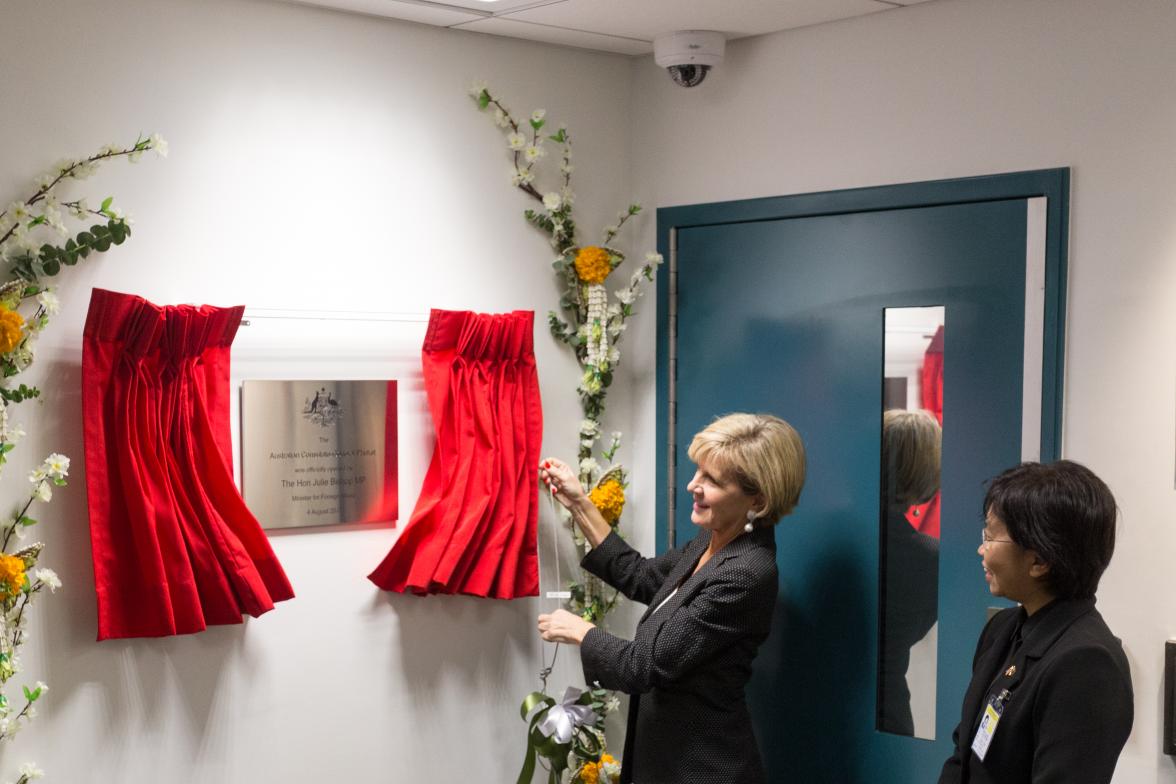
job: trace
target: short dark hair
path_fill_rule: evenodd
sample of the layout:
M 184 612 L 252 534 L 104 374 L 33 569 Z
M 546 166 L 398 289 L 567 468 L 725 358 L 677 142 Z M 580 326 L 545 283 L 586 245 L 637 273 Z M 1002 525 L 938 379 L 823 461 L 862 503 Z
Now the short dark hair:
M 1086 599 L 1094 597 L 1100 577 L 1109 563 L 1114 549 L 1117 511 L 1115 499 L 1106 484 L 1085 466 L 1068 460 L 1047 464 L 1028 462 L 1007 470 L 990 480 L 984 502 L 984 514 L 992 513 L 1004 523 L 1013 542 L 1036 553 L 1050 567 L 1047 578 L 1050 589 L 1059 598 Z

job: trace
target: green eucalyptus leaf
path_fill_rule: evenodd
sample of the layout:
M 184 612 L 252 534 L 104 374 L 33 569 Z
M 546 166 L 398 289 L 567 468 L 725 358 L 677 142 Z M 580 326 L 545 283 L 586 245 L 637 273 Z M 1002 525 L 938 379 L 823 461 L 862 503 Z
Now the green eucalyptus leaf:
M 100 212 L 105 212 L 109 209 L 113 202 L 113 196 L 109 196 L 103 200 L 99 209 Z

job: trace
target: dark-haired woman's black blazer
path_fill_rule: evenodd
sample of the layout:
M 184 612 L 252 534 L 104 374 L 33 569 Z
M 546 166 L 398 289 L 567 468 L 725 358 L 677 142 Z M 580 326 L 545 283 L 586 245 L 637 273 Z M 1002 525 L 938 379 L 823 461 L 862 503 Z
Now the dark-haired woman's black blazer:
M 765 784 L 766 778 L 743 692 L 758 648 L 768 636 L 779 586 L 773 529 L 763 528 L 739 536 L 716 554 L 695 574 L 691 574 L 710 541 L 705 530 L 686 545 L 656 558 L 645 559 L 613 532 L 583 559 L 582 566 L 634 600 L 649 605 L 631 642 L 594 627 L 582 641 L 581 654 L 586 682 L 631 694 L 621 784 Z M 680 584 L 679 590 L 663 607 L 657 607 Z
M 1010 656 L 1014 635 L 1026 617 L 1023 608 L 1010 608 L 995 614 L 982 633 L 974 659 L 973 676 L 963 703 L 962 719 L 953 736 L 955 751 L 942 770 L 939 784 L 1105 784 L 1111 780 L 1118 757 L 1133 723 L 1133 694 L 1128 663 L 1119 640 L 1112 634 L 1091 601 L 1059 600 L 1041 610 L 1016 652 Z M 970 750 L 989 693 L 1008 688 L 1009 698 L 983 762 Z

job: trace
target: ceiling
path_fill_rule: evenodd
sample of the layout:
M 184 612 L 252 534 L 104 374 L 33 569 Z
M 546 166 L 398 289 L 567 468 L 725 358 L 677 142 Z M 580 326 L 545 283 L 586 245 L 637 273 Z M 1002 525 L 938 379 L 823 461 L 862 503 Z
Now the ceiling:
M 302 4 L 516 38 L 629 55 L 651 54 L 654 36 L 676 30 L 711 30 L 724 32 L 729 40 L 902 8 L 930 0 L 444 0 L 288 0 Z

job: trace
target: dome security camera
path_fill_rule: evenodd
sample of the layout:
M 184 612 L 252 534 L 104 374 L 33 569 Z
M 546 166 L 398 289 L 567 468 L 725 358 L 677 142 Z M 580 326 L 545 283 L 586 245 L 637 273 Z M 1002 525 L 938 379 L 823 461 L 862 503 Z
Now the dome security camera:
M 694 87 L 702 82 L 711 68 L 722 62 L 725 50 L 725 38 L 722 33 L 711 31 L 678 31 L 659 35 L 654 40 L 655 64 L 666 69 L 674 82 L 683 87 Z

